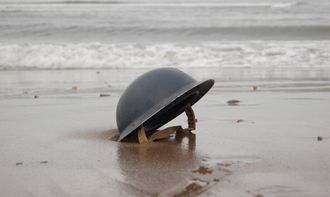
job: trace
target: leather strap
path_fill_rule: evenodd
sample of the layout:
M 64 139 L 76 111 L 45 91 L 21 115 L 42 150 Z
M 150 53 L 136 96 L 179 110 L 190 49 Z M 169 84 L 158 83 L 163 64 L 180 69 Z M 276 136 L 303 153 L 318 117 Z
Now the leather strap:
M 148 138 L 146 137 L 145 130 L 143 125 L 141 125 L 138 129 L 138 141 L 140 144 L 144 143 L 149 142 Z
M 185 112 L 188 119 L 187 120 L 188 124 L 188 128 L 185 128 L 184 131 L 186 131 L 191 132 L 191 131 L 196 129 L 196 125 L 197 119 L 196 120 L 194 112 L 190 104 L 188 104 L 185 109 Z

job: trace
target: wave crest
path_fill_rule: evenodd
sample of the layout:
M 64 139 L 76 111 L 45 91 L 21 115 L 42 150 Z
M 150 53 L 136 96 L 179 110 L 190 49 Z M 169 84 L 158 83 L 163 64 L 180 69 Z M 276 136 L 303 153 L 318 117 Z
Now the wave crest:
M 195 68 L 208 67 L 218 68 L 225 67 L 330 67 L 330 42 L 304 41 L 306 42 L 276 42 L 272 43 L 260 41 L 261 42 L 240 42 L 236 43 L 232 42 L 227 43 L 223 42 L 215 43 L 191 44 L 111 44 L 91 43 L 69 44 L 0 44 L 0 70 L 30 69 L 99 69 L 144 68 L 165 67 L 172 66 L 185 68 L 188 67 L 197 67 Z

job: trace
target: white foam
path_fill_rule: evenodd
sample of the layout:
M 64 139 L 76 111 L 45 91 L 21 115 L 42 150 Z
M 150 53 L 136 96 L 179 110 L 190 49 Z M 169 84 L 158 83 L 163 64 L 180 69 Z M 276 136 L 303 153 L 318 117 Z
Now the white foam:
M 265 41 L 255 42 L 248 42 L 217 42 L 197 44 L 113 44 L 90 43 L 70 44 L 0 44 L 0 69 L 80 69 L 107 68 L 111 69 L 116 68 L 138 68 L 161 67 L 173 66 L 181 68 L 194 67 L 198 68 L 203 67 L 213 67 L 217 68 L 226 67 L 296 67 L 330 67 L 330 42 L 322 41 L 305 41 L 269 42 Z
M 62 0 L 53 0 L 39 1 L 31 0 L 33 1 L 28 0 L 24 1 L 20 0 L 18 1 L 0 1 L 1 4 L 5 5 L 20 6 L 24 7 L 28 5 L 35 6 L 37 5 L 47 7 L 51 6 L 68 5 L 80 5 L 78 6 L 84 5 L 89 6 L 94 5 L 111 6 L 140 7 L 138 6 L 145 7 L 226 7 L 224 8 L 231 7 L 272 7 L 276 8 L 287 7 L 291 7 L 299 4 L 300 3 L 295 1 L 283 2 L 225 2 L 186 2 L 182 1 L 180 2 L 172 1 L 174 2 L 169 1 L 163 2 L 165 1 L 142 1 L 138 2 L 120 1 L 115 2 L 107 1 L 71 1 L 73 2 Z

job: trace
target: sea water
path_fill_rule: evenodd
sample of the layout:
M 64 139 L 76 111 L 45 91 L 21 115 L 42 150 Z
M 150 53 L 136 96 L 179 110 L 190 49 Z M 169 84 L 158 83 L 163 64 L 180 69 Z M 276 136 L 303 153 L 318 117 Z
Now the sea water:
M 215 0 L 199 1 L 193 0 L 40 0 L 0 0 L 0 70 L 35 69 L 110 69 L 171 67 L 188 68 L 308 68 L 326 69 L 330 67 L 330 1 L 326 0 Z

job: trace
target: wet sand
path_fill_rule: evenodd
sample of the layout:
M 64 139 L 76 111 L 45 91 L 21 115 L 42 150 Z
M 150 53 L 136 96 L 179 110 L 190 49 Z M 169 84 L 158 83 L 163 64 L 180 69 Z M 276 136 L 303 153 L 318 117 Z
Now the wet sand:
M 115 111 L 120 94 L 129 82 L 146 70 L 127 70 L 1 71 L 0 76 L 0 196 L 189 196 L 327 196 L 330 192 L 328 185 L 330 181 L 330 121 L 330 70 L 281 70 L 267 71 L 247 69 L 201 70 L 195 69 L 189 71 L 196 79 L 215 78 L 216 82 L 215 86 L 194 108 L 198 121 L 194 136 L 174 136 L 169 139 L 143 145 L 131 143 L 117 143 L 111 139 L 116 134 Z M 186 124 L 186 118 L 181 116 L 166 126 Z M 228 101 L 238 100 L 233 105 Z

